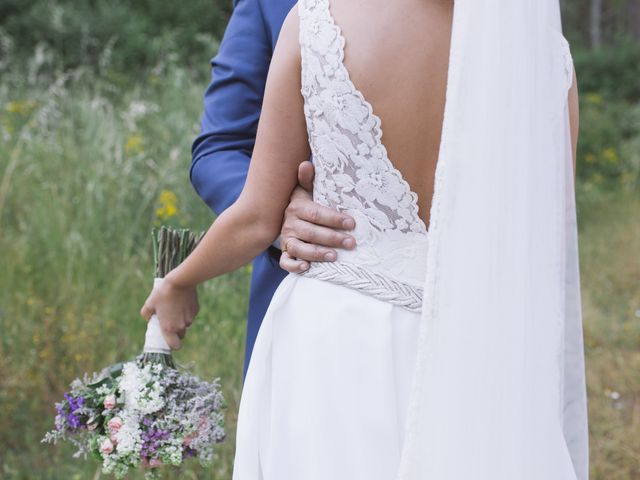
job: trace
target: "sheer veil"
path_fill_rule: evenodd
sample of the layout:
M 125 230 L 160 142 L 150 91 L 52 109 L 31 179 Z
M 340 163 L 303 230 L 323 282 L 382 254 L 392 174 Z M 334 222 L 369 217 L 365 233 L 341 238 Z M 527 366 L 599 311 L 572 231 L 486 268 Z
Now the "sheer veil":
M 571 56 L 561 31 L 558 0 L 456 0 L 455 5 L 444 123 L 431 215 L 430 244 L 417 363 L 398 480 L 586 480 L 588 476 L 588 438 L 573 179 L 567 97 L 572 78 Z

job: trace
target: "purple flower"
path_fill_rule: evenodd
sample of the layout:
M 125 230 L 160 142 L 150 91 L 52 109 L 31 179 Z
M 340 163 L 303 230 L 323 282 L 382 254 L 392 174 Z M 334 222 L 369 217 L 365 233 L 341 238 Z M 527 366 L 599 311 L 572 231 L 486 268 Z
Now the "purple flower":
M 142 434 L 142 440 L 141 455 L 144 457 L 151 457 L 157 450 L 161 445 L 162 441 L 167 439 L 171 436 L 169 431 L 156 428 L 152 427 Z
M 60 403 L 56 404 L 56 408 L 59 417 L 65 421 L 70 430 L 75 430 L 79 428 L 84 428 L 85 426 L 80 420 L 79 415 L 74 412 L 84 406 L 85 400 L 83 396 L 74 397 L 68 393 L 63 393 L 68 406 L 68 411 L 66 411 L 64 403 Z

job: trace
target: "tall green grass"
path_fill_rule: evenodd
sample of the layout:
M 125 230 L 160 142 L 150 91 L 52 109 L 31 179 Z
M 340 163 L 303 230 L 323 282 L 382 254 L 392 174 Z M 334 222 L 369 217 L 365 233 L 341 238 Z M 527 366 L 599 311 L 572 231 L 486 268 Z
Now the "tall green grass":
M 150 230 L 160 223 L 206 230 L 213 216 L 193 192 L 188 180 L 190 141 L 196 133 L 204 85 L 194 83 L 181 71 L 159 78 L 152 75 L 129 86 L 121 86 L 78 72 L 48 85 L 0 91 L 0 359 L 0 478 L 91 478 L 98 466 L 71 459 L 68 448 L 52 448 L 38 443 L 43 433 L 52 426 L 53 402 L 59 399 L 68 382 L 85 371 L 94 371 L 107 364 L 134 356 L 141 350 L 146 322 L 137 314 L 152 284 L 153 266 Z M 205 377 L 221 376 L 229 404 L 229 442 L 220 449 L 220 459 L 213 478 L 229 479 L 233 446 L 234 419 L 241 384 L 244 332 L 249 274 L 245 269 L 208 284 L 201 290 L 201 312 L 187 338 L 184 349 L 175 355 L 178 362 L 196 361 L 195 372 Z M 204 475 L 196 465 L 185 478 Z
M 580 209 L 580 243 L 583 309 L 587 358 L 587 372 L 591 443 L 591 471 L 593 480 L 640 480 L 640 194 L 636 191 L 622 192 L 603 194 L 583 204 Z
M 149 290 L 153 274 L 149 231 L 159 222 L 205 230 L 213 217 L 193 192 L 188 180 L 190 142 L 196 133 L 204 84 L 194 82 L 184 70 L 172 69 L 131 80 L 105 72 L 100 77 L 80 69 L 45 82 L 36 73 L 24 83 L 17 75 L 0 87 L 0 359 L 0 477 L 10 479 L 35 478 L 64 479 L 94 478 L 99 464 L 71 459 L 69 448 L 40 445 L 39 440 L 52 425 L 53 405 L 73 377 L 136 354 L 142 346 L 145 323 L 137 313 Z M 582 270 L 592 442 L 592 471 L 594 480 L 626 480 L 640 478 L 640 267 L 640 194 L 622 190 L 615 194 L 589 195 L 580 208 Z M 201 313 L 188 334 L 183 349 L 176 354 L 178 362 L 193 363 L 196 373 L 205 377 L 221 376 L 228 404 L 229 441 L 219 448 L 217 466 L 207 471 L 193 464 L 180 478 L 230 479 L 232 467 L 235 421 L 242 380 L 242 364 L 249 271 L 245 269 L 208 283 L 201 291 Z M 170 470 L 164 478 L 179 478 Z

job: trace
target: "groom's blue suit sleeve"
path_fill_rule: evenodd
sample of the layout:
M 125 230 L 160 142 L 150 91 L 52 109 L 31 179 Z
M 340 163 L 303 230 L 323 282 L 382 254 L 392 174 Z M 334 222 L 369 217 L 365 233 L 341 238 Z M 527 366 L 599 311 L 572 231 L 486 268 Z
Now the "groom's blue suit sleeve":
M 193 186 L 204 201 L 218 214 L 235 202 L 241 191 L 245 181 L 254 144 L 264 91 L 265 83 L 272 52 L 270 43 L 266 34 L 258 1 L 240 0 L 236 5 L 217 54 L 212 60 L 212 80 L 204 95 L 204 110 L 201 121 L 201 132 L 194 142 L 192 148 L 192 162 L 190 175 Z
M 259 0 L 237 0 L 234 5 L 234 9 L 217 54 L 212 60 L 212 80 L 205 93 L 200 135 L 193 142 L 190 175 L 191 182 L 199 195 L 215 213 L 219 214 L 236 201 L 244 185 L 255 140 L 268 70 L 276 38 L 288 9 L 275 9 L 265 16 Z M 265 251 L 254 260 L 249 303 L 244 370 L 245 374 L 258 330 L 274 291 L 286 274 Z

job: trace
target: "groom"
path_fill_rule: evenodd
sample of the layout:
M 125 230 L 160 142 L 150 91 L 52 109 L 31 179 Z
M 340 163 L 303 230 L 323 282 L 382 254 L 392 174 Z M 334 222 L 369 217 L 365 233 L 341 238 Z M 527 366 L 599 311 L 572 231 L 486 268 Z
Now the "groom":
M 234 9 L 217 54 L 212 60 L 212 80 L 205 93 L 200 135 L 193 141 L 190 179 L 198 194 L 217 215 L 236 201 L 244 185 L 254 145 L 269 64 L 283 21 L 295 2 L 291 0 L 234 0 Z M 264 252 L 253 261 L 244 363 L 245 376 L 257 333 L 274 291 L 288 272 L 299 272 L 311 261 L 333 261 L 337 258 L 335 248 L 355 248 L 355 238 L 336 229 L 353 229 L 356 223 L 352 218 L 313 202 L 311 193 L 314 170 L 311 163 L 300 158 L 299 180 L 300 184 L 294 191 L 285 214 L 280 238 L 268 252 Z

